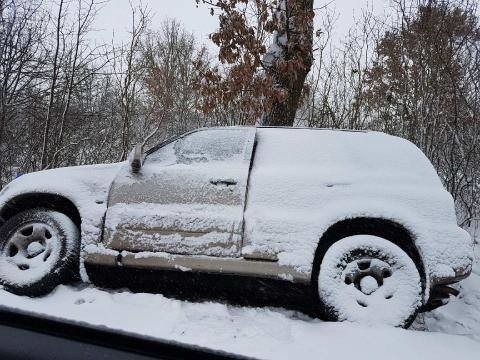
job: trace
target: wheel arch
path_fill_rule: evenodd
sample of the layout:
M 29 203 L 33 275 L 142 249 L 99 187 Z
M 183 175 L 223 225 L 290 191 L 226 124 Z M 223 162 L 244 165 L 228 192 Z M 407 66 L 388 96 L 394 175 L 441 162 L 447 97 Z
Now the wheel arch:
M 425 266 L 419 251 L 415 243 L 415 236 L 406 227 L 401 224 L 389 219 L 374 217 L 356 217 L 339 221 L 330 226 L 322 235 L 320 239 L 315 253 L 311 277 L 311 284 L 315 294 L 318 296 L 318 284 L 316 279 L 318 278 L 321 263 L 326 252 L 331 245 L 340 240 L 347 237 L 357 235 L 371 235 L 383 238 L 393 243 L 398 246 L 410 256 L 419 270 L 422 283 L 422 288 L 424 295 L 424 303 L 427 297 L 426 288 L 427 283 Z
M 33 193 L 27 193 L 16 196 L 8 200 L 0 210 L 0 220 L 2 224 L 12 217 L 21 212 L 33 208 L 41 208 L 58 211 L 68 216 L 80 230 L 81 224 L 81 215 L 76 205 L 70 200 L 64 196 L 50 193 L 39 193 L 35 192 Z

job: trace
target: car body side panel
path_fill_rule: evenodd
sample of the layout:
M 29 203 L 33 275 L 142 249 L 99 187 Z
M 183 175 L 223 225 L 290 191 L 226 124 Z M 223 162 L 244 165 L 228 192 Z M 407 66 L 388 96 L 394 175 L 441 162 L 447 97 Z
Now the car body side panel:
M 224 257 L 235 257 L 240 255 L 243 226 L 243 213 L 249 169 L 255 135 L 255 128 L 234 128 L 227 130 L 209 130 L 192 133 L 159 149 L 147 158 L 139 174 L 133 174 L 126 166 L 119 174 L 112 185 L 106 218 L 104 243 L 106 247 L 117 250 L 163 252 L 187 255 L 204 255 Z M 232 155 L 224 159 L 223 155 L 230 150 Z M 220 137 L 218 143 L 220 150 L 216 148 L 216 137 Z M 214 149 L 210 149 L 208 144 L 213 144 Z M 228 140 L 222 145 L 222 139 Z
M 294 267 L 298 272 L 310 273 L 316 248 L 321 237 L 328 227 L 341 220 L 357 217 L 371 217 L 389 219 L 402 225 L 410 231 L 422 257 L 429 279 L 434 282 L 446 277 L 450 278 L 463 271 L 468 273 L 472 259 L 471 240 L 467 233 L 457 226 L 452 197 L 445 191 L 432 166 L 420 150 L 406 140 L 379 133 L 317 132 L 306 130 L 271 129 L 258 129 L 256 154 L 250 177 L 249 195 L 246 207 L 243 255 L 259 254 L 259 259 L 278 259 L 279 265 Z

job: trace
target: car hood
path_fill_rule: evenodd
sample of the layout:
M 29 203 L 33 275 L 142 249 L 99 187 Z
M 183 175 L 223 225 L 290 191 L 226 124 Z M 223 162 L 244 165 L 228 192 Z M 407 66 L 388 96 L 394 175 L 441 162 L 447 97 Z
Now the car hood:
M 40 171 L 27 174 L 19 177 L 8 184 L 0 193 L 0 210 L 10 201 L 19 196 L 36 193 L 51 194 L 59 195 L 71 201 L 77 208 L 80 214 L 82 223 L 81 227 L 82 239 L 82 243 L 89 243 L 97 241 L 101 233 L 101 223 L 106 210 L 108 193 L 110 186 L 118 171 L 126 163 L 93 165 L 69 167 Z
M 88 201 L 93 195 L 98 201 L 105 200 L 109 187 L 120 167 L 122 163 L 116 163 L 114 164 L 107 164 L 67 167 L 40 171 L 22 175 L 6 185 L 0 193 L 0 206 L 2 206 L 8 201 L 16 196 L 28 193 L 50 193 L 64 196 L 79 206 L 87 197 Z

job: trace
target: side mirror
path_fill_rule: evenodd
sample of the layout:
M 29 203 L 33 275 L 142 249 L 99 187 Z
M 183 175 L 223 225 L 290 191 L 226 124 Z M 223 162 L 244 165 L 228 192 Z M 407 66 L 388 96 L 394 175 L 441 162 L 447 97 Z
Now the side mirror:
M 131 153 L 130 158 L 130 163 L 132 171 L 135 174 L 139 172 L 143 164 L 143 148 L 142 144 L 136 144 Z

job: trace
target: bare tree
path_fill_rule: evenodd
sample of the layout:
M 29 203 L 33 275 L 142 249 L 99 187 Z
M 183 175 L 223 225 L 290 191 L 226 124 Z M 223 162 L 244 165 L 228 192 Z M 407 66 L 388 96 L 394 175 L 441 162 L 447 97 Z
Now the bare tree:
M 56 37 L 52 67 L 51 83 L 50 87 L 48 104 L 44 127 L 42 145 L 41 155 L 40 160 L 40 166 L 43 170 L 43 168 L 47 167 L 48 163 L 47 153 L 49 141 L 49 135 L 50 131 L 52 114 L 53 110 L 55 92 L 59 69 L 58 59 L 61 43 L 60 39 L 61 35 L 62 25 L 62 20 L 65 16 L 63 10 L 64 0 L 60 0 L 58 8 L 58 14 L 57 14 L 55 31 Z
M 140 61 L 138 61 L 141 48 L 141 40 L 146 30 L 149 20 L 149 10 L 145 7 L 134 7 L 130 3 L 132 18 L 129 43 L 118 48 L 113 47 L 113 67 L 118 89 L 118 101 L 120 105 L 122 127 L 121 130 L 121 152 L 118 160 L 125 160 L 130 149 L 132 119 L 138 88 L 138 84 L 141 79 L 144 68 Z
M 0 162 L 0 188 L 4 180 L 11 174 L 19 152 L 12 148 L 15 144 L 11 136 L 11 130 L 21 119 L 23 113 L 34 100 L 36 88 L 42 80 L 39 75 L 43 65 L 40 57 L 44 52 L 41 45 L 45 36 L 46 12 L 42 10 L 40 1 L 24 1 L 0 0 L 0 148 L 2 155 Z
M 143 60 L 146 70 L 144 80 L 147 92 L 147 99 L 149 114 L 147 127 L 148 133 L 145 142 L 159 136 L 163 138 L 169 136 L 180 134 L 204 124 L 204 117 L 197 109 L 197 104 L 199 100 L 199 94 L 195 86 L 195 81 L 197 77 L 197 70 L 194 64 L 204 53 L 203 48 L 197 48 L 194 36 L 183 30 L 179 22 L 175 20 L 169 20 L 162 23 L 159 31 L 149 32 L 144 41 L 142 47 Z
M 69 73 L 66 85 L 66 99 L 61 116 L 59 132 L 55 153 L 52 157 L 51 165 L 54 163 L 60 151 L 59 147 L 63 146 L 64 129 L 67 118 L 67 114 L 71 105 L 72 94 L 76 84 L 75 83 L 78 67 L 79 58 L 82 45 L 85 36 L 88 31 L 94 15 L 95 9 L 95 0 L 91 0 L 87 3 L 86 10 L 83 9 L 83 0 L 78 0 L 78 9 L 76 21 L 77 23 L 73 46 L 73 54 L 69 68 Z
M 454 196 L 462 223 L 466 223 L 479 216 L 478 197 L 479 160 L 478 155 L 479 133 L 479 100 L 478 96 L 480 64 L 479 60 L 480 38 L 480 29 L 477 12 L 477 3 L 469 0 L 449 1 L 420 1 L 414 4 L 396 0 L 399 17 L 395 26 L 385 33 L 376 46 L 376 59 L 366 73 L 367 79 L 362 96 L 367 102 L 365 110 L 371 120 L 372 127 L 407 138 L 417 144 L 432 161 L 448 190 Z

